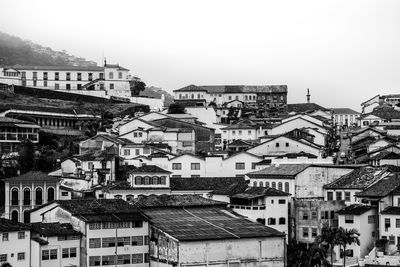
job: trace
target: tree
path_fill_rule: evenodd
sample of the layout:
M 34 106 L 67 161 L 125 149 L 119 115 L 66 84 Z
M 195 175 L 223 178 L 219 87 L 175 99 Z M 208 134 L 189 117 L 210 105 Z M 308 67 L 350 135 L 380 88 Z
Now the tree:
M 131 96 L 137 96 L 141 93 L 140 92 L 145 90 L 146 89 L 146 85 L 141 79 L 137 77 L 133 77 L 129 82 L 130 84 Z
M 360 245 L 360 242 L 358 236 L 360 235 L 356 229 L 350 229 L 350 230 L 339 227 L 335 236 L 335 244 L 339 245 L 340 250 L 343 246 L 343 266 L 345 267 L 346 263 L 346 251 L 347 245 L 355 244 Z
M 319 235 L 315 238 L 315 242 L 321 246 L 322 245 L 323 247 L 327 247 L 326 251 L 330 250 L 330 264 L 332 267 L 333 263 L 333 252 L 335 244 L 335 239 L 337 231 L 337 227 L 331 227 L 326 223 L 324 223 L 322 228 L 321 230 L 321 234 Z
M 299 249 L 299 247 L 292 252 L 295 254 L 290 256 L 294 259 L 291 260 L 291 266 L 296 267 L 322 267 L 329 266 L 329 264 L 327 260 L 326 259 L 326 255 L 325 251 L 316 244 L 313 244 L 310 248 L 306 249 Z
M 22 173 L 25 173 L 30 171 L 34 169 L 35 163 L 35 150 L 34 145 L 31 140 L 27 139 L 23 141 L 21 145 L 21 149 L 19 153 L 19 165 L 20 163 Z
M 168 110 L 168 114 L 185 114 L 185 107 L 182 105 L 177 103 L 173 103 L 169 106 Z

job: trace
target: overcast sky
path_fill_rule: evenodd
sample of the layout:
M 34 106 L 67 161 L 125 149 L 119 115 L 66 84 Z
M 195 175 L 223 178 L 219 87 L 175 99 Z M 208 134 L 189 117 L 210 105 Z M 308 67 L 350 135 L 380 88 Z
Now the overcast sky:
M 327 1 L 323 0 L 308 1 L 292 0 L 263 1 L 205 0 L 160 0 L 126 1 L 122 0 L 94 1 L 70 0 L 66 1 L 44 0 L 24 0 L 12 1 L 0 0 L 0 30 L 57 50 L 65 49 L 71 54 L 101 63 L 103 52 L 109 63 L 118 63 L 130 69 L 133 74 L 139 76 L 149 85 L 157 86 L 170 91 L 191 84 L 203 85 L 226 84 L 264 85 L 277 84 L 288 84 L 288 103 L 306 102 L 306 89 L 310 88 L 312 101 L 327 107 L 350 107 L 359 110 L 360 103 L 377 94 L 400 93 L 400 1 L 340 0 Z

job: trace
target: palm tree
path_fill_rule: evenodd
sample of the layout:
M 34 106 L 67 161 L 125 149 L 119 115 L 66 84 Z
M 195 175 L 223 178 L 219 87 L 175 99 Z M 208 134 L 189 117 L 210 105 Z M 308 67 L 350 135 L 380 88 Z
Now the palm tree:
M 316 237 L 315 240 L 316 243 L 323 246 L 329 248 L 326 250 L 331 250 L 330 255 L 331 261 L 330 259 L 330 264 L 332 267 L 333 263 L 333 252 L 335 244 L 335 239 L 337 231 L 337 227 L 330 227 L 328 223 L 324 223 L 321 230 L 321 234 Z
M 360 246 L 360 242 L 358 236 L 360 235 L 356 229 L 350 229 L 350 230 L 339 227 L 335 237 L 335 244 L 339 245 L 339 251 L 343 246 L 343 266 L 345 267 L 346 263 L 346 249 L 347 245 L 350 245 L 355 243 Z
M 326 258 L 325 250 L 321 249 L 318 245 L 314 244 L 307 250 L 301 250 L 296 253 L 299 253 L 295 256 L 296 260 L 296 261 L 293 267 L 322 267 L 329 266 L 328 262 Z

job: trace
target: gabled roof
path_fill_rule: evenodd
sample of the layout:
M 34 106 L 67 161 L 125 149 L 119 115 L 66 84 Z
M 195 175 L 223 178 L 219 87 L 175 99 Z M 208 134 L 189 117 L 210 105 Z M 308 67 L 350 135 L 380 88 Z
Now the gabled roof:
M 329 110 L 315 103 L 298 103 L 296 104 L 288 104 L 287 106 L 288 112 L 293 112 L 300 113 L 313 111 L 318 110 L 327 111 Z
M 148 173 L 146 174 L 153 173 L 160 173 L 169 174 L 172 172 L 163 169 L 155 165 L 142 165 L 142 166 L 135 169 L 129 171 L 129 173 L 135 174 L 142 173 Z
M 253 145 L 252 144 L 243 140 L 239 139 L 235 139 L 234 141 L 227 145 L 230 146 L 244 146 L 248 147 Z
M 295 120 L 302 120 L 313 125 L 314 125 L 319 128 L 326 129 L 328 129 L 324 126 L 322 126 L 317 124 L 302 117 L 294 117 L 294 118 L 284 122 L 280 124 L 272 124 L 272 127 L 275 128 L 279 127 Z
M 397 175 L 399 174 L 394 174 L 383 178 L 369 187 L 356 195 L 358 197 L 369 197 L 380 198 L 384 197 L 388 195 L 397 189 L 400 185 L 400 176 Z
M 351 205 L 346 207 L 336 212 L 340 215 L 361 215 L 371 210 L 376 209 L 376 207 L 366 205 L 358 204 L 353 204 Z
M 30 227 L 26 224 L 21 223 L 9 220 L 4 218 L 0 218 L 0 233 L 8 232 L 12 232 L 21 231 L 30 230 Z
M 400 159 L 400 154 L 392 151 L 381 151 L 383 152 L 379 152 L 377 155 L 370 157 L 371 160 L 375 160 L 388 159 Z
M 310 153 L 307 153 L 302 151 L 298 153 L 289 153 L 281 155 L 277 157 L 278 159 L 281 158 L 296 158 L 300 157 L 315 158 L 319 158 L 315 155 Z
M 300 173 L 312 165 L 309 164 L 282 164 L 278 165 L 272 165 L 263 169 L 245 174 L 251 178 L 285 178 L 294 179 L 296 175 Z
M 389 206 L 386 208 L 382 211 L 381 210 L 381 214 L 394 215 L 400 215 L 400 207 L 396 206 Z
M 170 208 L 162 208 L 146 209 L 142 211 L 150 217 L 150 221 L 153 226 L 165 232 L 180 241 L 220 240 L 229 239 L 254 238 L 273 237 L 284 237 L 283 233 L 259 223 L 253 222 L 236 214 L 233 214 L 228 208 L 212 207 L 189 207 L 179 208 L 174 207 Z
M 324 189 L 362 189 L 366 188 L 383 177 L 381 175 L 383 171 L 372 167 L 363 167 L 354 170 L 347 174 L 342 176 L 334 181 L 323 186 Z
M 40 182 L 44 181 L 53 182 L 58 182 L 62 179 L 61 178 L 50 176 L 40 171 L 31 171 L 24 174 L 18 176 L 5 179 L 6 182 Z
M 231 196 L 231 198 L 252 199 L 262 197 L 267 197 L 272 196 L 270 197 L 279 196 L 289 196 L 290 194 L 277 189 L 276 189 L 269 187 L 248 187 L 242 192 Z
M 360 114 L 359 112 L 352 110 L 354 109 L 346 108 L 331 108 L 331 110 L 332 110 L 334 114 L 338 114 L 341 115 L 339 114 L 350 115 L 348 114 L 352 115 L 356 115 Z
M 210 94 L 227 93 L 287 93 L 287 85 L 263 85 L 259 86 L 239 85 L 210 85 L 202 86 L 190 85 L 179 89 L 173 90 L 174 92 L 195 91 L 205 91 Z
M 81 143 L 91 140 L 99 138 L 103 138 L 115 144 L 119 144 L 123 145 L 126 144 L 133 143 L 133 142 L 127 139 L 114 136 L 106 134 L 97 134 L 97 135 L 85 140 L 81 141 Z
M 247 183 L 243 177 L 208 177 L 182 178 L 170 177 L 170 187 L 172 191 L 212 191 L 214 194 L 229 195 L 236 192 L 236 190 L 243 190 L 244 184 L 247 188 Z
M 400 146 L 397 145 L 393 143 L 394 144 L 389 144 L 383 147 L 376 149 L 372 151 L 368 152 L 369 155 L 374 154 L 378 152 L 383 151 L 387 149 L 392 147 L 395 148 L 393 147 L 400 149 Z
M 386 120 L 400 119 L 400 111 L 394 109 L 393 107 L 385 105 L 383 105 L 375 108 L 372 112 L 364 114 L 360 116 L 360 119 L 367 117 L 369 115 L 373 115 Z
M 72 225 L 68 223 L 64 223 L 62 224 L 58 222 L 54 223 L 45 223 L 40 222 L 36 223 L 32 223 L 28 224 L 31 229 L 36 232 L 42 235 L 50 236 L 71 235 L 81 235 L 81 233 L 73 229 Z
M 135 206 L 142 209 L 150 208 L 173 207 L 185 207 L 218 206 L 227 207 L 227 203 L 204 198 L 201 196 L 193 194 L 175 195 L 168 195 L 164 194 L 162 195 L 150 195 L 146 196 L 142 195 L 138 196 L 138 198 L 134 199 L 131 203 Z

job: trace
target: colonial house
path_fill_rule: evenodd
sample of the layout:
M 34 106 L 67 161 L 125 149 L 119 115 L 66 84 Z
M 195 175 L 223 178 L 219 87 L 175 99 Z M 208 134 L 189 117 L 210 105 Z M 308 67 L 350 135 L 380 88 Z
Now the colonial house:
M 149 265 L 149 231 L 148 218 L 144 215 L 135 207 L 120 199 L 96 199 L 94 200 L 83 200 L 55 201 L 39 207 L 31 212 L 31 218 L 32 222 L 52 223 L 71 223 L 74 230 L 82 234 L 83 237 L 80 246 L 80 266 L 128 265 L 132 264 L 143 267 Z
M 355 244 L 351 244 L 347 246 L 346 251 L 341 251 L 337 253 L 342 259 L 345 252 L 348 263 L 352 259 L 361 259 L 368 255 L 373 248 L 377 239 L 377 221 L 378 219 L 377 208 L 372 206 L 357 204 L 353 204 L 338 211 L 338 225 L 346 230 L 356 229 L 360 234 L 359 238 L 360 242 L 360 245 Z M 338 258 L 337 261 L 341 261 Z
M 269 136 L 270 135 L 279 135 L 284 134 L 293 130 L 297 128 L 297 129 L 304 128 L 313 128 L 324 134 L 328 134 L 329 130 L 324 126 L 322 122 L 320 123 L 314 122 L 306 119 L 302 117 L 294 117 L 289 120 L 282 122 L 282 124 L 274 125 L 272 129 L 268 131 Z M 316 120 L 314 121 L 318 121 L 320 120 Z
M 230 196 L 230 207 L 235 212 L 246 217 L 255 222 L 258 222 L 284 233 L 288 239 L 289 229 L 289 194 L 279 190 L 269 187 L 248 187 L 242 192 Z
M 32 238 L 31 243 L 31 266 L 44 267 L 48 267 L 57 266 L 61 267 L 66 266 L 81 266 L 81 242 L 82 234 L 74 229 L 70 223 L 64 223 L 62 224 L 58 222 L 50 223 L 44 223 L 38 222 L 29 224 L 32 232 L 31 237 Z
M 132 143 L 132 142 L 126 139 L 107 134 L 98 134 L 95 136 L 80 142 L 79 145 L 79 154 L 83 154 L 95 152 L 100 151 L 113 146 L 118 150 L 116 151 L 120 151 L 122 146 L 127 144 Z
M 345 127 L 356 126 L 358 121 L 357 120 L 360 115 L 360 113 L 349 108 L 333 108 L 331 109 L 333 114 L 334 124 L 338 126 L 339 127 Z
M 248 141 L 257 141 L 260 137 L 265 135 L 267 131 L 265 130 L 271 126 L 263 123 L 257 123 L 252 121 L 248 119 L 245 119 L 221 129 L 222 132 L 221 137 L 221 141 L 226 144 L 238 139 Z
M 60 189 L 60 183 L 61 179 L 56 177 L 52 177 L 41 172 L 29 172 L 22 175 L 5 179 L 5 201 L 4 217 L 15 222 L 22 222 L 29 223 L 30 217 L 30 210 L 36 207 L 61 198 L 62 195 L 69 194 L 68 191 Z
M 300 139 L 296 140 L 285 135 L 281 135 L 268 140 L 247 150 L 247 152 L 258 156 L 262 156 L 272 158 L 283 155 L 289 153 L 298 153 L 303 152 L 307 153 L 312 154 L 318 157 L 322 157 L 323 152 L 324 148 L 305 140 Z
M 0 245 L 0 266 L 7 263 L 14 267 L 23 267 L 30 266 L 31 256 L 31 249 L 30 245 L 31 235 L 31 230 L 29 226 L 25 224 L 14 221 L 8 220 L 9 219 L 0 218 L 0 238 L 1 236 Z
M 0 82 L 2 83 L 45 89 L 72 91 L 76 93 L 83 91 L 93 92 L 93 95 L 102 96 L 109 95 L 127 97 L 131 97 L 130 84 L 132 78 L 127 69 L 118 65 L 105 63 L 104 66 L 99 67 L 61 66 L 23 66 L 19 65 L 2 67 L 0 69 Z
M 262 265 L 285 266 L 285 237 L 283 233 L 264 225 L 246 219 L 231 212 L 224 203 L 208 200 L 195 195 L 185 196 L 143 196 L 133 203 L 140 208 L 150 219 L 150 266 L 162 261 L 165 266 L 204 265 L 210 265 L 217 264 L 221 266 L 225 266 L 256 263 Z
M 41 127 L 33 123 L 24 121 L 0 116 L 0 154 L 4 154 L 12 152 L 18 152 L 20 148 L 21 144 L 24 140 L 28 139 L 35 144 L 39 142 L 39 136 L 38 131 Z

